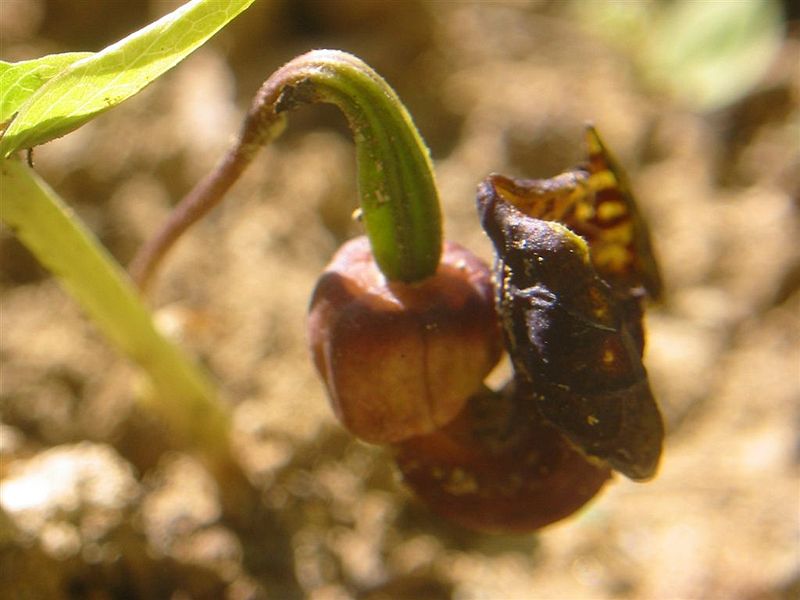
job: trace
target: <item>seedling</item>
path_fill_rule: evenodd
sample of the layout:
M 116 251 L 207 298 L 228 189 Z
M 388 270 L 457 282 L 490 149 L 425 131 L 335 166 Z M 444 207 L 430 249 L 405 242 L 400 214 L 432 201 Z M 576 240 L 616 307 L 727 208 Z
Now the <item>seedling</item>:
M 206 38 L 200 35 L 168 58 L 131 62 L 131 81 L 124 84 L 98 67 L 171 33 L 171 27 L 203 12 L 219 28 L 234 15 L 212 9 L 220 3 L 197 1 L 95 56 L 71 55 L 5 66 L 1 77 L 15 77 L 26 90 L 37 77 L 53 77 L 35 91 L 7 100 L 3 119 L 11 119 L 1 143 L 3 219 L 72 293 L 118 347 L 146 370 L 158 392 L 158 408 L 184 436 L 227 462 L 228 424 L 204 375 L 157 332 L 132 282 L 144 292 L 173 243 L 219 202 L 263 146 L 284 131 L 287 113 L 304 103 L 334 103 L 346 116 L 355 140 L 361 213 L 366 236 L 345 243 L 321 276 L 312 297 L 308 325 L 313 359 L 343 426 L 365 441 L 389 445 L 406 482 L 432 509 L 470 528 L 494 532 L 532 530 L 567 516 L 593 497 L 615 469 L 636 480 L 651 477 L 660 457 L 663 428 L 641 363 L 643 299 L 661 289 L 646 227 L 617 168 L 593 128 L 588 130 L 588 163 L 551 180 L 525 182 L 492 175 L 479 188 L 478 207 L 481 223 L 496 247 L 496 274 L 466 248 L 442 240 L 441 215 L 430 156 L 407 111 L 387 83 L 360 59 L 339 51 L 313 51 L 294 59 L 270 76 L 256 95 L 235 144 L 216 167 L 181 202 L 154 238 L 146 243 L 131 265 L 132 281 L 64 207 L 50 188 L 11 154 L 66 133 L 136 91 Z M 501 390 L 489 390 L 483 382 L 506 348 L 511 357 L 515 376 Z M 91 91 L 81 103 L 69 86 L 88 81 Z M 239 13 L 250 2 L 228 3 Z

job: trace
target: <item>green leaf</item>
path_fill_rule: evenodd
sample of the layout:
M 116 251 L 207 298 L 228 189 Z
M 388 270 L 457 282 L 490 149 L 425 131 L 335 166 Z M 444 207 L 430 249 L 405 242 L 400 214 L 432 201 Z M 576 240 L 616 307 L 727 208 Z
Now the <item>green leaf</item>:
M 41 58 L 13 63 L 0 61 L 0 124 L 7 122 L 21 106 L 27 100 L 46 82 L 77 61 L 93 54 L 86 52 L 76 52 L 50 55 Z
M 5 157 L 22 148 L 29 148 L 61 136 L 79 127 L 97 115 L 129 98 L 186 57 L 251 4 L 254 0 L 193 0 L 153 23 L 90 57 L 74 63 L 43 85 L 20 107 L 17 115 L 6 130 L 0 143 L 0 156 Z

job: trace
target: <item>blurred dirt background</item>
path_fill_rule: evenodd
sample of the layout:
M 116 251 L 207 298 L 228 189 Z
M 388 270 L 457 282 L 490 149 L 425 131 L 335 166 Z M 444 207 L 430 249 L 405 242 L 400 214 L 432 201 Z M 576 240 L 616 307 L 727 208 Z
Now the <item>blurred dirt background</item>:
M 116 354 L 74 304 L 5 228 L 0 233 L 0 428 L 0 598 L 469 599 L 685 598 L 788 599 L 800 596 L 800 243 L 800 29 L 790 4 L 727 2 L 728 14 L 740 4 L 755 7 L 730 46 L 703 37 L 702 2 L 561 1 L 475 2 L 261 0 L 204 48 L 135 98 L 65 138 L 35 150 L 35 166 L 124 265 L 177 201 L 221 157 L 259 83 L 286 60 L 315 47 L 353 51 L 383 75 L 403 98 L 433 151 L 449 235 L 490 260 L 490 247 L 475 218 L 474 190 L 488 173 L 548 177 L 582 160 L 582 123 L 592 120 L 628 171 L 642 208 L 650 220 L 668 288 L 667 300 L 649 311 L 647 366 L 669 427 L 666 451 L 657 479 L 642 485 L 617 477 L 584 511 L 561 523 L 525 537 L 470 534 L 433 516 L 402 488 L 385 451 L 355 441 L 335 423 L 305 350 L 304 313 L 316 277 L 340 242 L 359 232 L 350 215 L 356 206 L 354 156 L 344 120 L 330 107 L 311 107 L 292 114 L 286 134 L 261 154 L 221 207 L 189 233 L 166 262 L 151 297 L 160 324 L 208 367 L 233 415 L 235 453 L 259 498 L 256 516 L 222 508 L 226 481 L 216 482 L 194 454 L 179 446 L 157 419 L 137 404 L 138 372 Z M 0 58 L 16 61 L 65 50 L 98 50 L 177 6 L 174 1 L 0 0 Z M 703 42 L 681 57 L 679 49 L 693 31 Z

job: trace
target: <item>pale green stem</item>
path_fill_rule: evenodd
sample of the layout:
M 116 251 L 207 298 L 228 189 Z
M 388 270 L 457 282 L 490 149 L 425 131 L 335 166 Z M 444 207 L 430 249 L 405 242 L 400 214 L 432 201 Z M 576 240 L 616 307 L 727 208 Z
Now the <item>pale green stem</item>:
M 31 169 L 16 159 L 0 160 L 0 218 L 76 300 L 118 349 L 141 367 L 149 376 L 152 383 L 152 406 L 184 440 L 187 445 L 198 447 L 217 459 L 228 452 L 228 433 L 229 417 L 215 399 L 214 388 L 203 372 L 177 347 L 165 339 L 157 330 L 136 289 L 126 273 L 72 213 L 53 190 Z

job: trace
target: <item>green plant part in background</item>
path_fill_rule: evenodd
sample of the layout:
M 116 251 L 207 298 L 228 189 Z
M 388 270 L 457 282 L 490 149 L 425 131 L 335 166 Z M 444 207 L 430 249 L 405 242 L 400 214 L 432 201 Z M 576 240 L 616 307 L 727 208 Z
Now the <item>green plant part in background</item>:
M 611 0 L 594 0 L 590 2 L 579 0 L 572 3 L 571 11 L 586 28 L 602 36 L 632 57 L 642 80 L 654 88 L 666 92 L 692 108 L 701 111 L 713 111 L 732 104 L 759 83 L 765 71 L 780 51 L 783 29 L 780 3 L 776 0 L 749 0 L 713 1 L 675 0 L 671 2 L 618 2 Z

